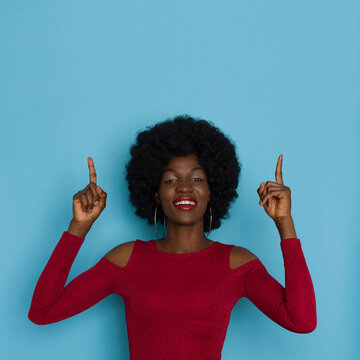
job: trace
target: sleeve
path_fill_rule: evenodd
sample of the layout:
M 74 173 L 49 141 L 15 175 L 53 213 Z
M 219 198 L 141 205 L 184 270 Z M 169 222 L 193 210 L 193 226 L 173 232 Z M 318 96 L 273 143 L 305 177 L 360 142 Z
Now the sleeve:
M 297 333 L 309 333 L 315 330 L 317 325 L 316 302 L 314 289 L 310 275 L 301 246 L 300 240 L 296 238 L 281 239 L 281 249 L 283 254 L 285 273 L 285 288 L 275 279 L 268 273 L 265 267 L 259 259 L 252 260 L 248 267 L 244 275 L 243 286 L 244 296 L 248 298 L 257 308 L 276 323 L 288 330 Z
M 29 320 L 36 324 L 41 325 L 49 324 L 57 322 L 73 316 L 84 311 L 114 292 L 119 273 L 123 269 L 103 257 L 92 267 L 75 278 L 65 286 L 71 267 L 80 248 L 84 241 L 84 239 L 64 231 L 52 254 L 40 276 L 37 282 L 32 299 L 28 316 Z

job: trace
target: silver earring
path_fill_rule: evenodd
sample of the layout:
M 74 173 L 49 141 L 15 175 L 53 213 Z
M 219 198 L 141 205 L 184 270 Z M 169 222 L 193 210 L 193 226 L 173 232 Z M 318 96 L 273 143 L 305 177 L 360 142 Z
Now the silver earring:
M 158 239 L 159 239 L 157 231 L 157 225 L 156 227 L 157 221 L 156 217 L 157 213 L 158 204 L 157 204 L 155 209 L 154 216 L 154 220 L 155 230 L 157 238 Z M 165 215 L 164 217 L 164 225 L 163 223 L 164 227 L 163 236 L 164 238 L 165 232 L 166 223 L 165 220 Z
M 212 213 L 211 206 L 209 207 L 210 213 L 210 221 L 208 234 L 205 236 L 208 237 L 211 231 L 212 219 Z

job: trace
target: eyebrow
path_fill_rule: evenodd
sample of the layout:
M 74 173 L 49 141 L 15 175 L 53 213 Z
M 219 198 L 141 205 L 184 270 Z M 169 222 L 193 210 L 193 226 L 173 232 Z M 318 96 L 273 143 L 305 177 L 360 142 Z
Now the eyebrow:
M 196 167 L 190 170 L 192 171 L 192 172 L 196 170 L 203 170 L 203 171 L 205 170 L 201 167 Z M 178 172 L 174 169 L 169 168 L 165 170 L 164 173 L 169 171 L 170 172 Z

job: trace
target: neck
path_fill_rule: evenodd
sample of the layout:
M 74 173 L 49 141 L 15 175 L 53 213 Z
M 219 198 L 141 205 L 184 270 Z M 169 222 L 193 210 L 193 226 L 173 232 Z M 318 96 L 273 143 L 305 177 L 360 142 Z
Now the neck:
M 172 224 L 171 221 L 168 225 L 168 231 L 166 237 L 157 241 L 163 249 L 169 252 L 182 253 L 193 252 L 201 250 L 209 246 L 209 242 L 213 242 L 207 238 L 203 232 L 203 224 L 202 222 L 192 226 L 186 225 Z

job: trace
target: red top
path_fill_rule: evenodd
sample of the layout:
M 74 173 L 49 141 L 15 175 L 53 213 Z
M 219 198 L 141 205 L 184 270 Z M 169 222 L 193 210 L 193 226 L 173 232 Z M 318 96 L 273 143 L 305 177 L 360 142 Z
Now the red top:
M 235 269 L 229 268 L 230 252 L 234 245 L 215 242 L 205 249 L 196 252 L 184 254 L 170 254 L 159 250 L 153 240 L 145 241 L 137 239 L 128 263 L 125 267 L 121 267 L 102 257 L 95 265 L 72 280 L 65 286 L 71 267 L 84 239 L 64 231 L 44 269 L 36 285 L 28 317 L 33 323 L 41 325 L 53 323 L 66 319 L 84 311 L 111 294 L 120 295 L 124 300 L 129 343 L 130 359 L 135 360 L 169 359 L 174 360 L 220 360 L 232 309 L 239 299 L 245 296 L 263 313 L 282 327 L 296 333 L 310 333 L 316 328 L 317 320 L 315 294 L 310 274 L 302 250 L 300 240 L 296 238 L 284 239 L 280 242 L 284 260 L 285 276 L 285 288 L 269 274 L 260 260 L 255 259 Z

